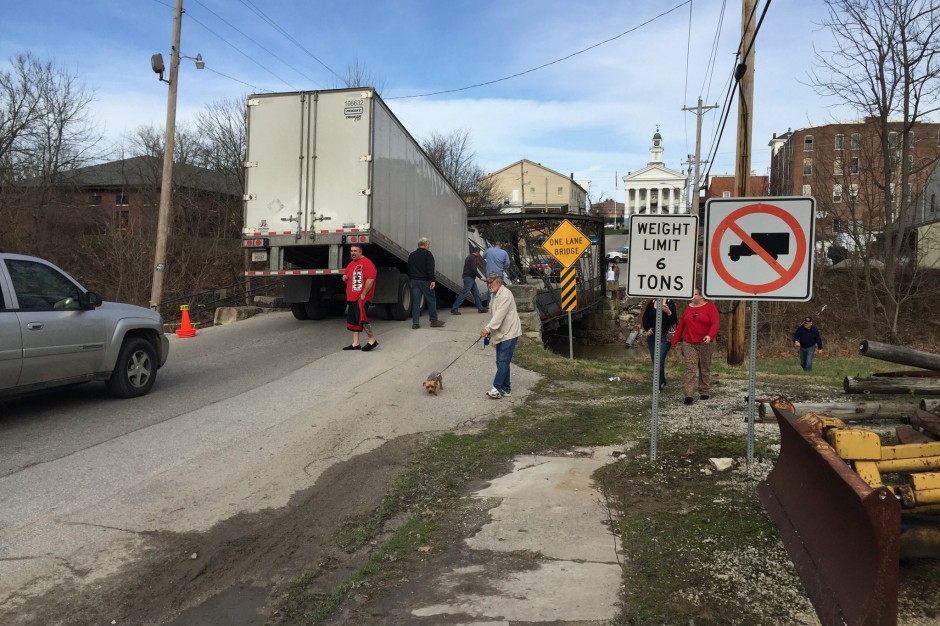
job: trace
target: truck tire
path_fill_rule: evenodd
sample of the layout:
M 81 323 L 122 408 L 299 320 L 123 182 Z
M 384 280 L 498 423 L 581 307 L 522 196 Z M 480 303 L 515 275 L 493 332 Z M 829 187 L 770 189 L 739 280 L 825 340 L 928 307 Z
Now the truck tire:
M 411 315 L 412 301 L 412 293 L 410 280 L 408 276 L 400 275 L 397 293 L 397 302 L 388 305 L 390 315 L 393 320 L 402 321 L 409 319 Z
M 305 311 L 309 320 L 322 320 L 326 315 L 326 307 L 319 292 L 317 292 L 313 295 L 311 300 L 304 304 Z
M 140 337 L 126 337 L 123 343 L 118 358 L 111 376 L 106 382 L 107 389 L 113 395 L 120 398 L 130 398 L 142 396 L 149 392 L 154 384 L 158 368 L 155 349 L 148 341 Z
M 309 318 L 306 311 L 306 307 L 305 303 L 293 303 L 290 305 L 292 313 L 297 320 L 308 320 Z

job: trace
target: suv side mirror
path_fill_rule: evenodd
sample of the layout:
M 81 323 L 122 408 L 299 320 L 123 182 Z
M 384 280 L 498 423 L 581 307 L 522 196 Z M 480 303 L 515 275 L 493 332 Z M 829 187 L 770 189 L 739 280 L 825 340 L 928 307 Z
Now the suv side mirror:
M 97 292 L 90 291 L 83 294 L 82 301 L 83 309 L 88 310 L 92 310 L 97 308 L 103 304 L 103 297 Z

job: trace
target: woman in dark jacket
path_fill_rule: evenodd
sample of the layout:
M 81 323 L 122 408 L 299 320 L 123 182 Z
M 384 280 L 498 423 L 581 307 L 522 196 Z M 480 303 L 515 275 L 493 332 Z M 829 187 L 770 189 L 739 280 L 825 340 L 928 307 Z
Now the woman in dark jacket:
M 643 310 L 641 324 L 647 339 L 647 345 L 655 368 L 655 341 L 656 309 L 662 306 L 662 321 L 660 341 L 660 352 L 659 387 L 660 391 L 667 384 L 664 365 L 670 346 L 668 335 L 669 331 L 675 327 L 678 322 L 677 310 L 673 301 L 665 298 L 649 300 Z

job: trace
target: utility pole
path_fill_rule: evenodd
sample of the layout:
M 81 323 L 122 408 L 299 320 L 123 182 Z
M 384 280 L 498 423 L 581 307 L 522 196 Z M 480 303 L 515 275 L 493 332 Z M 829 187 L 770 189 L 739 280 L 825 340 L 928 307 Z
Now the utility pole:
M 691 202 L 694 201 L 694 214 L 698 216 L 700 207 L 699 198 L 700 186 L 699 182 L 700 168 L 701 140 L 702 120 L 703 112 L 718 108 L 717 104 L 703 107 L 701 96 L 697 101 L 697 107 L 693 108 L 689 107 L 683 107 L 682 110 L 696 113 L 697 120 L 696 127 L 696 140 L 694 160 L 694 174 Z
M 152 309 L 157 310 L 161 301 L 164 275 L 166 268 L 166 254 L 169 218 L 171 206 L 173 171 L 173 157 L 175 145 L 175 125 L 179 64 L 180 64 L 180 44 L 181 22 L 183 0 L 175 0 L 168 94 L 163 165 L 154 267 L 150 305 Z
M 755 26 L 756 0 L 742 0 L 742 34 L 739 53 L 739 64 L 734 74 L 739 86 L 739 97 L 735 176 L 735 197 L 745 197 L 749 195 L 751 148 L 752 139 L 751 135 L 753 115 L 753 87 L 755 44 Z M 746 317 L 746 306 L 744 301 L 736 301 L 728 321 L 728 337 L 727 364 L 732 365 L 741 365 L 744 361 L 744 353 Z M 752 306 L 756 306 L 756 302 L 752 302 Z

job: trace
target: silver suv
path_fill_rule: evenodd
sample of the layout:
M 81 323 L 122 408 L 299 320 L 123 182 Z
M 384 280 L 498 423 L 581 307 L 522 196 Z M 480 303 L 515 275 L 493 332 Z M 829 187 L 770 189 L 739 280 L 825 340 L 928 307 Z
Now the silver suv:
M 148 393 L 154 384 L 158 369 L 166 362 L 169 346 L 160 315 L 149 309 L 133 305 L 104 302 L 100 294 L 86 290 L 58 267 L 40 258 L 0 252 L 0 396 L 94 380 L 103 380 L 112 395 L 123 398 L 137 397 Z

